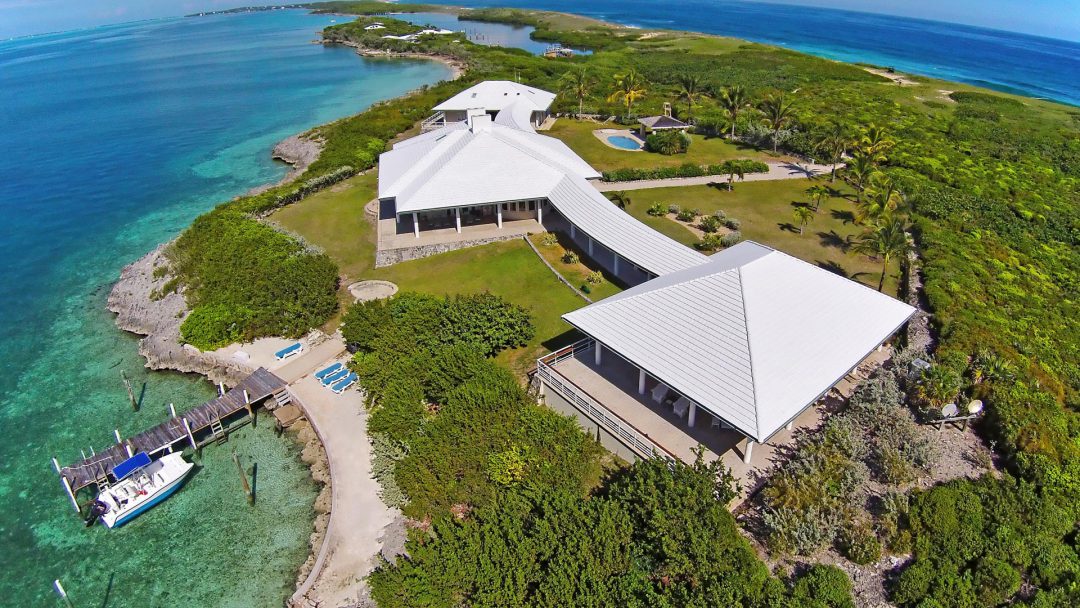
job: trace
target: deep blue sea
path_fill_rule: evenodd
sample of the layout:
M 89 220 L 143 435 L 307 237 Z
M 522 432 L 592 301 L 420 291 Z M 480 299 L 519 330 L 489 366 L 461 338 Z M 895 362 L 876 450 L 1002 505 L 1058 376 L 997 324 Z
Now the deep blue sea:
M 5 155 L 0 181 L 0 483 L 1 606 L 56 606 L 50 584 L 60 577 L 77 607 L 224 606 L 249 608 L 279 606 L 292 589 L 296 569 L 307 555 L 315 488 L 293 444 L 275 437 L 270 422 L 244 429 L 223 446 L 206 448 L 188 485 L 165 503 L 120 530 L 84 529 L 66 498 L 48 458 L 73 461 L 83 449 L 108 447 L 116 427 L 126 436 L 165 420 L 169 402 L 184 410 L 212 396 L 212 387 L 193 376 L 145 371 L 134 338 L 116 329 L 104 301 L 122 266 L 178 234 L 198 214 L 257 185 L 280 179 L 288 168 L 270 159 L 270 148 L 281 139 L 448 76 L 448 69 L 434 61 L 364 60 L 349 49 L 312 44 L 321 28 L 340 17 L 309 15 L 302 11 L 276 11 L 142 22 L 0 43 L 0 148 Z M 231 458 L 233 450 L 258 467 L 258 502 L 247 507 Z M 142 409 L 132 413 L 119 375 L 124 370 L 142 396 Z
M 571 12 L 632 26 L 699 31 L 773 44 L 837 60 L 889 66 L 905 72 L 1080 105 L 1080 43 L 946 23 L 846 11 L 729 0 L 497 0 L 433 0 L 437 2 L 462 6 L 509 6 Z

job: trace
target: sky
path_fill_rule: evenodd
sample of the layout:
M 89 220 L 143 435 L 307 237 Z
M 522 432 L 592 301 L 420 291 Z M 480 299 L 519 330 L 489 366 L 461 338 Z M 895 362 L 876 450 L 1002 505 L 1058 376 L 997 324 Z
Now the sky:
M 1076 41 L 1080 41 L 1080 0 L 765 0 L 776 3 L 816 6 L 898 15 L 942 21 L 962 23 Z M 188 14 L 201 11 L 275 3 L 262 0 L 0 0 L 0 39 L 42 33 L 70 30 L 106 24 Z M 490 0 L 496 6 L 499 0 Z

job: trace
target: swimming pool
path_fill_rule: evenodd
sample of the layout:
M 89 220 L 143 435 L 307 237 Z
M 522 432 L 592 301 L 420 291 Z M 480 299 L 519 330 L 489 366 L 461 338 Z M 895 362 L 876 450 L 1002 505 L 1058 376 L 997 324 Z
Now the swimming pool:
M 641 143 L 639 140 L 632 137 L 621 135 L 607 136 L 607 142 L 612 145 L 621 149 L 632 150 L 638 150 L 642 148 Z

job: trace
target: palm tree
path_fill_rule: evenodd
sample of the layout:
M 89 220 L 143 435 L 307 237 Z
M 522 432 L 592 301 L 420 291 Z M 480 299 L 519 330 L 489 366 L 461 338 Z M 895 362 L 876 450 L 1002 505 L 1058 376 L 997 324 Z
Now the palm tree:
M 892 258 L 905 255 L 911 246 L 904 224 L 900 220 L 895 219 L 877 226 L 857 239 L 853 247 L 853 251 L 872 257 L 877 257 L 881 259 L 883 264 L 878 290 L 882 291 L 889 264 Z
M 818 139 L 815 147 L 820 151 L 825 154 L 825 159 L 832 164 L 830 182 L 834 182 L 836 177 L 837 164 L 842 160 L 845 153 L 852 144 L 851 139 L 842 125 L 836 124 L 832 130 L 827 132 Z
M 634 102 L 645 96 L 645 79 L 632 67 L 629 71 L 622 75 L 615 75 L 615 89 L 608 98 L 609 102 L 619 101 L 626 106 L 626 117 L 629 118 Z
M 821 184 L 815 184 L 804 191 L 810 197 L 814 204 L 813 208 L 815 212 L 819 210 L 821 204 L 829 197 L 831 193 L 829 188 Z
M 915 389 L 917 397 L 924 402 L 935 412 L 939 412 L 944 405 L 953 401 L 960 391 L 962 382 L 958 374 L 944 365 L 933 365 L 923 373 Z
M 729 160 L 724 163 L 724 167 L 729 176 L 729 180 L 727 186 L 729 191 L 733 191 L 733 183 L 736 176 L 741 180 L 745 178 L 745 172 L 743 164 Z
M 793 215 L 794 220 L 799 224 L 799 234 L 802 235 L 804 231 L 805 226 L 809 224 L 815 217 L 815 211 L 807 205 L 799 205 L 795 207 Z
M 902 193 L 891 179 L 880 173 L 875 173 L 870 180 L 870 186 L 866 190 L 866 198 L 862 199 L 857 203 L 855 218 L 859 223 L 876 222 L 889 217 L 903 206 L 904 202 Z
M 864 190 L 873 177 L 878 171 L 875 163 L 872 157 L 860 150 L 854 154 L 844 170 L 850 181 L 856 186 L 857 192 L 857 203 L 861 205 Z
M 584 99 L 591 93 L 592 89 L 596 82 L 591 73 L 587 68 L 583 67 L 581 69 L 569 71 L 564 74 L 561 80 L 562 84 L 562 91 L 573 96 L 578 100 L 579 106 L 578 115 L 583 114 L 583 107 Z
M 783 91 L 776 94 L 767 96 L 759 105 L 759 109 L 764 113 L 766 122 L 773 132 L 773 151 L 777 153 L 778 145 L 778 138 L 780 131 L 791 121 L 794 102 L 785 98 Z
M 627 209 L 631 204 L 631 199 L 626 191 L 613 191 L 607 193 L 607 197 L 618 207 L 621 209 Z
M 864 132 L 859 142 L 860 148 L 877 163 L 886 159 L 885 153 L 893 146 L 895 142 L 888 138 L 888 134 L 886 129 L 872 123 Z
M 677 92 L 677 99 L 687 102 L 687 122 L 692 122 L 692 109 L 694 104 L 698 99 L 707 97 L 701 77 L 695 74 L 684 75 L 679 76 L 679 88 Z
M 742 110 L 749 107 L 750 103 L 745 89 L 740 86 L 736 85 L 722 89 L 719 95 L 720 104 L 724 110 L 731 123 L 731 127 L 730 138 L 734 139 L 736 132 L 736 127 L 738 116 Z

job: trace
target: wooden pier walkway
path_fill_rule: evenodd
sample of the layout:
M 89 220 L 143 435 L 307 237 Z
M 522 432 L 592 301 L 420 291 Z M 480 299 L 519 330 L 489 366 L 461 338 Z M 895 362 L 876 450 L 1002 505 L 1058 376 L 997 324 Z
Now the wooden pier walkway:
M 250 418 L 253 414 L 254 403 L 274 395 L 279 404 L 288 403 L 287 382 L 264 368 L 259 368 L 236 386 L 222 395 L 169 420 L 162 424 L 145 431 L 90 457 L 60 469 L 60 475 L 72 495 L 83 488 L 107 479 L 107 475 L 115 466 L 135 453 L 144 452 L 150 455 L 163 451 L 171 450 L 176 443 L 183 442 L 195 447 L 223 438 L 227 430 L 224 420 L 244 410 Z M 196 436 L 206 436 L 202 442 L 197 441 Z

